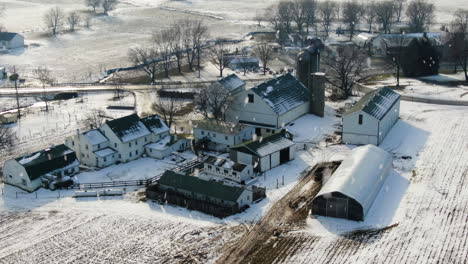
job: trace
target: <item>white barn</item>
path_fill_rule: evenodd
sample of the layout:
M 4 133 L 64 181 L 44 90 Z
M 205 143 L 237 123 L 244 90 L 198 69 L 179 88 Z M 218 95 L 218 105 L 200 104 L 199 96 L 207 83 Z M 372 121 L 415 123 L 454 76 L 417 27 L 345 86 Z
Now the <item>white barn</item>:
M 385 87 L 368 93 L 361 98 L 358 102 L 343 115 L 342 122 L 342 142 L 346 144 L 363 145 L 370 144 L 379 145 L 399 118 L 400 106 L 400 95 L 389 88 Z
M 287 132 L 282 132 L 254 141 L 246 142 L 242 144 L 232 147 L 230 151 L 230 159 L 237 163 L 252 165 L 255 171 L 264 172 L 294 159 L 295 157 L 295 143 L 286 137 Z
M 221 121 L 211 120 L 203 120 L 194 125 L 193 130 L 194 139 L 196 144 L 204 144 L 206 149 L 217 151 L 229 151 L 230 147 L 237 145 L 241 143 L 252 139 L 255 131 L 255 128 L 247 126 L 240 124 L 229 123 Z
M 30 154 L 6 161 L 3 167 L 3 174 L 4 182 L 30 192 L 34 191 L 43 186 L 42 177 L 49 175 L 60 177 L 64 177 L 71 176 L 78 173 L 80 164 L 74 151 L 62 144 L 62 145 L 55 146 Z
M 11 49 L 20 48 L 24 47 L 24 37 L 21 35 L 17 33 L 7 32 L 0 32 L 0 49 Z
M 239 123 L 267 129 L 278 129 L 283 128 L 288 124 L 309 112 L 309 90 L 295 77 L 288 73 L 258 85 L 252 89 L 244 91 L 235 96 L 231 106 L 226 112 L 226 121 L 234 123 Z
M 321 189 L 312 202 L 312 213 L 319 215 L 347 219 L 357 221 L 364 221 L 366 216 L 373 204 L 392 168 L 392 156 L 388 153 L 378 147 L 371 145 L 366 145 L 354 149 L 349 157 L 344 160 L 328 181 L 326 181 Z
M 209 156 L 207 160 L 204 163 L 204 168 L 203 172 L 209 175 L 217 178 L 228 179 L 238 183 L 244 183 L 250 179 L 254 177 L 254 174 L 252 165 L 245 164 L 241 163 L 236 163 L 232 161 L 222 158 L 213 156 Z

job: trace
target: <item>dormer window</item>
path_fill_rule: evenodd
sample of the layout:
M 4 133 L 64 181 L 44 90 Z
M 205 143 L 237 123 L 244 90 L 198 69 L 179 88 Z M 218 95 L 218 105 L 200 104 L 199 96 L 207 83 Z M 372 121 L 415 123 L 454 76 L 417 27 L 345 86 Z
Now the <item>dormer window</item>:
M 252 94 L 248 94 L 248 103 L 254 103 L 254 95 Z

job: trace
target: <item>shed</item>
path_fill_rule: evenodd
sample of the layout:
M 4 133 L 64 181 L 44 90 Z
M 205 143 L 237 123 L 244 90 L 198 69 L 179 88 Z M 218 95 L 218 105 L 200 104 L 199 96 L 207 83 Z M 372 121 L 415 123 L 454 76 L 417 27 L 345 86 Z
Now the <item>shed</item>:
M 9 32 L 0 32 L 0 49 L 11 49 L 20 48 L 24 47 L 24 37 L 21 35 L 17 33 Z
M 366 145 L 354 149 L 349 157 L 345 159 L 328 181 L 324 183 L 322 188 L 312 202 L 312 213 L 318 215 L 347 219 L 357 221 L 364 221 L 366 216 L 380 191 L 382 186 L 391 170 L 392 164 L 392 158 L 390 154 L 383 150 L 373 145 Z
M 286 137 L 286 132 L 282 132 L 264 138 L 260 138 L 255 141 L 249 141 L 231 148 L 230 153 L 230 157 L 234 162 L 252 165 L 256 171 L 264 172 L 294 159 L 295 153 L 295 143 Z
M 399 118 L 400 104 L 400 95 L 387 87 L 383 87 L 370 92 L 365 95 L 352 107 L 343 115 L 342 121 L 343 125 L 342 134 L 342 142 L 348 144 L 363 145 L 368 144 L 379 145 Z
M 244 90 L 245 90 L 245 85 L 246 85 L 245 81 L 241 79 L 235 74 L 231 74 L 226 77 L 218 81 L 218 83 L 228 91 L 232 95 L 238 94 Z
M 230 160 L 219 157 L 213 156 L 209 156 L 204 163 L 204 170 L 203 172 L 209 175 L 220 178 L 227 179 L 240 183 L 242 183 L 248 180 L 254 176 L 253 171 L 252 165 L 249 165 L 241 163 L 236 163 Z

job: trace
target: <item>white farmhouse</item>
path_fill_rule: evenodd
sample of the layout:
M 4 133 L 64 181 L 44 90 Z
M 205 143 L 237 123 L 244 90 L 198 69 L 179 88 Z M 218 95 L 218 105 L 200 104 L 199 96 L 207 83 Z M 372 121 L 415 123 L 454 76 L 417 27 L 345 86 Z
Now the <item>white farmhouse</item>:
M 11 49 L 20 48 L 24 47 L 24 37 L 21 35 L 17 33 L 7 32 L 0 32 L 0 49 L 4 50 L 7 49 Z
M 226 121 L 234 123 L 239 123 L 267 129 L 280 129 L 293 121 L 309 112 L 309 90 L 295 77 L 288 73 L 271 80 L 258 85 L 252 89 L 244 91 L 234 97 L 232 105 L 226 112 Z
M 342 136 L 342 142 L 347 144 L 364 145 L 368 144 L 379 145 L 399 118 L 400 106 L 400 95 L 389 88 L 385 87 L 368 93 L 361 98 L 356 104 L 343 115 L 342 121 L 343 125 Z
M 255 131 L 255 128 L 247 126 L 240 124 L 236 124 L 213 120 L 203 120 L 194 125 L 193 132 L 195 140 L 195 144 L 203 144 L 206 149 L 217 151 L 229 151 L 230 147 L 237 145 L 241 143 L 252 139 Z
M 241 163 L 236 163 L 232 161 L 223 158 L 212 156 L 207 158 L 204 164 L 204 168 L 203 172 L 207 174 L 218 178 L 227 179 L 240 183 L 244 183 L 248 180 L 254 177 L 254 174 L 252 165 L 245 164 Z
M 260 138 L 256 141 L 246 142 L 237 146 L 232 147 L 230 151 L 230 159 L 235 162 L 252 165 L 255 171 L 264 172 L 294 159 L 295 153 L 295 143 L 286 137 L 289 136 L 286 131 L 263 138 Z
M 42 178 L 49 175 L 61 177 L 66 177 L 78 173 L 80 164 L 74 151 L 64 145 L 58 145 L 44 150 L 6 161 L 3 167 L 3 175 L 5 183 L 16 186 L 29 192 L 34 191 L 42 187 Z

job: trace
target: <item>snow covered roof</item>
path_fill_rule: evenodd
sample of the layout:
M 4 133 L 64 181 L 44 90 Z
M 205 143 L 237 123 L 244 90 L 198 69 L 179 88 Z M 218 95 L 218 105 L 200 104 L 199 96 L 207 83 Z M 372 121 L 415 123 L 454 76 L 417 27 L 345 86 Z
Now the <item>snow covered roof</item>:
M 117 152 L 114 149 L 110 148 L 106 148 L 93 152 L 99 157 L 106 157 L 115 153 Z
M 215 132 L 227 135 L 236 135 L 244 130 L 248 128 L 248 127 L 241 124 L 237 124 L 220 121 L 218 119 L 218 121 L 211 119 L 205 119 L 207 120 L 199 121 L 194 127 L 194 129 L 202 129 L 202 130 Z
M 71 164 L 77 160 L 75 152 L 63 144 L 55 146 L 30 154 L 20 157 L 16 158 L 15 160 L 24 167 L 30 179 L 34 180 L 45 174 L 50 173 L 57 170 L 65 167 Z
M 391 89 L 387 87 L 382 87 L 366 94 L 351 108 L 344 114 L 347 115 L 358 111 L 362 111 L 379 120 L 382 120 L 396 102 L 400 99 L 400 95 Z
M 163 133 L 169 131 L 169 127 L 166 124 L 159 116 L 155 115 L 151 116 L 149 116 L 141 119 L 141 120 L 146 127 L 153 133 L 158 134 Z
M 172 144 L 170 144 L 172 140 L 172 136 L 165 136 L 165 137 L 158 141 L 159 142 L 147 144 L 148 145 L 144 146 L 155 150 L 163 150 L 167 149 L 167 147 L 171 145 Z
M 232 162 L 234 161 L 229 160 L 219 157 L 213 156 L 209 156 L 205 162 L 205 163 L 218 167 L 220 167 L 228 169 L 233 169 L 233 170 L 238 172 L 242 172 L 247 166 L 246 164 L 238 163 Z
M 0 32 L 0 41 L 11 41 L 16 35 L 20 35 L 18 33 L 8 32 Z
M 233 147 L 231 149 L 239 152 L 246 153 L 260 157 L 263 157 L 286 148 L 293 146 L 295 143 L 285 137 L 284 133 L 279 133 L 260 139 L 261 140 L 246 142 L 241 144 Z
M 338 192 L 347 196 L 357 201 L 363 208 L 364 215 L 368 212 L 388 175 L 392 166 L 392 156 L 382 149 L 372 145 L 367 145 L 354 149 L 349 157 L 345 159 L 328 181 L 324 185 L 316 197 Z
M 99 130 L 96 129 L 88 131 L 82 134 L 88 138 L 89 142 L 93 145 L 101 144 L 108 141 L 108 140 Z
M 233 186 L 224 185 L 223 183 L 215 181 L 204 180 L 197 177 L 191 176 L 186 175 L 179 172 L 166 171 L 160 179 L 158 183 L 161 185 L 170 186 L 178 189 L 187 191 L 215 198 L 226 201 L 237 202 L 237 201 L 244 191 L 244 189 L 239 187 Z
M 120 118 L 108 121 L 106 123 L 109 127 L 114 133 L 123 143 L 143 137 L 151 134 L 147 127 L 143 123 L 140 119 L 137 114 L 134 114 Z
M 442 37 L 443 37 L 442 33 L 436 32 L 429 32 L 425 33 L 420 33 L 398 34 L 382 34 L 375 37 L 375 41 L 380 39 L 386 43 L 390 46 L 407 46 L 414 39 L 420 39 L 426 36 L 432 43 L 434 45 L 440 45 L 442 42 Z
M 309 101 L 309 90 L 296 78 L 289 73 L 286 74 L 271 80 L 258 85 L 250 90 L 254 92 L 259 96 L 272 108 L 274 112 L 280 115 L 285 113 Z
M 220 84 L 226 89 L 231 92 L 236 90 L 237 89 L 242 87 L 245 86 L 245 81 L 241 80 L 236 74 L 232 74 L 218 81 L 219 85 Z

